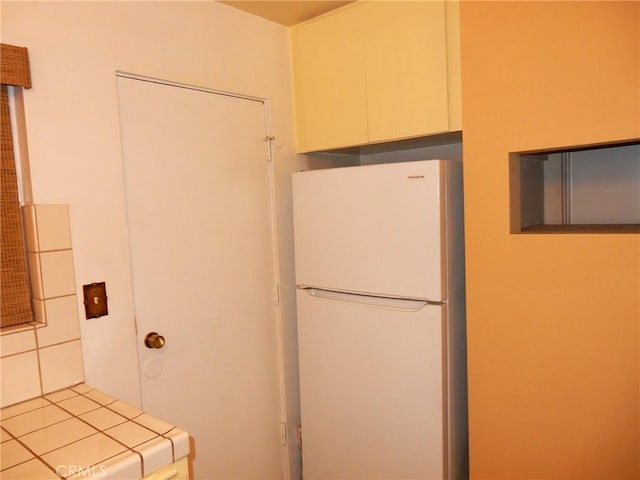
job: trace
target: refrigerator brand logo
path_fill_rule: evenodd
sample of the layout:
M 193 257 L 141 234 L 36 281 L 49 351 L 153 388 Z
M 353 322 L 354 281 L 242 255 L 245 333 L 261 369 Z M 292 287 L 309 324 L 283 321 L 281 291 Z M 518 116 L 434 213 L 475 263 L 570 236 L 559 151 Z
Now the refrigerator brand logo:
M 408 179 L 413 181 L 420 180 L 424 180 L 425 178 L 425 176 L 423 175 L 408 175 Z

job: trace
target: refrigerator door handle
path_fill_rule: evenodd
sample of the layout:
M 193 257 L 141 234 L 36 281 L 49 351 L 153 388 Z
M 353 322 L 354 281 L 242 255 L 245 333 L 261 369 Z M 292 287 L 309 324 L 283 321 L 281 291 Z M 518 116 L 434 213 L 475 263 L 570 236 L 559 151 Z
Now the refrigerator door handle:
M 337 291 L 318 288 L 307 286 L 299 286 L 298 288 L 305 291 L 306 294 L 316 299 L 343 303 L 347 303 L 391 310 L 397 310 L 411 312 L 419 311 L 428 305 L 442 305 L 438 303 L 431 302 L 424 300 L 397 298 L 379 296 L 367 294 Z

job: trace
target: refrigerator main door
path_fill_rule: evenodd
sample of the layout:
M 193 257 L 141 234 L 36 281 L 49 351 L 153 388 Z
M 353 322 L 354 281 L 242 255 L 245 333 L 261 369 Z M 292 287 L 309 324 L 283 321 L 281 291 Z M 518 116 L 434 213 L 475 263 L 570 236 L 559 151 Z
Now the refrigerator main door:
M 419 298 L 440 302 L 446 298 L 444 275 L 443 200 L 445 160 L 423 161 L 339 168 L 293 173 L 294 220 L 297 284 L 318 286 L 326 289 L 379 294 L 383 296 Z
M 303 474 L 305 479 L 395 479 L 443 479 L 445 463 L 444 438 L 443 343 L 444 306 L 406 303 L 374 306 L 367 304 L 367 297 L 325 298 L 325 291 L 298 289 L 298 303 L 302 430 Z

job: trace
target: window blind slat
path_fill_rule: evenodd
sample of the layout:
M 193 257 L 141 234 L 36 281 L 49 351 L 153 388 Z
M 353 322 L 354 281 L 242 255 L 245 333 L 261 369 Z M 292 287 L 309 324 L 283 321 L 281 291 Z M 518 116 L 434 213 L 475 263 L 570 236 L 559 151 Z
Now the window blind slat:
M 33 320 L 31 298 L 20 207 L 19 202 L 16 173 L 8 98 L 8 93 L 6 85 L 2 85 L 1 89 L 0 146 L 0 326 L 4 327 L 28 322 Z

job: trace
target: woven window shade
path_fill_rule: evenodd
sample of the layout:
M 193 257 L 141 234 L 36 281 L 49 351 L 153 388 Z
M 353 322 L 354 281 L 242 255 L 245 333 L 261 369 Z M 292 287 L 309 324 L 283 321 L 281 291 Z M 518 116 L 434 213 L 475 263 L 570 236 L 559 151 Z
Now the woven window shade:
M 7 84 L 19 86 L 30 87 L 29 65 L 26 49 L 2 44 L 0 52 L 1 67 L 0 72 L 2 84 L 1 90 L 0 121 L 0 326 L 4 327 L 28 322 L 33 320 L 30 289 L 18 192 L 18 187 L 9 108 Z
M 7 85 L 31 88 L 31 79 L 28 53 L 27 48 L 5 44 L 0 44 L 0 80 L 3 85 Z

